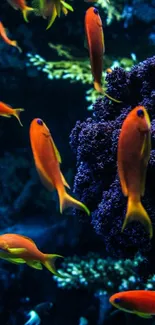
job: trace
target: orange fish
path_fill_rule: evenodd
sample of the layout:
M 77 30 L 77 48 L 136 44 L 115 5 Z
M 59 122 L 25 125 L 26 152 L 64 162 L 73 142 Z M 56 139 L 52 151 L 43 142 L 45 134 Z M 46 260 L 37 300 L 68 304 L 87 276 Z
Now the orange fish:
M 95 7 L 91 7 L 86 11 L 85 18 L 85 31 L 87 40 L 90 59 L 92 73 L 94 80 L 94 88 L 100 93 L 106 96 L 110 99 L 116 102 L 120 103 L 120 101 L 113 99 L 111 96 L 104 92 L 104 91 L 101 84 L 103 67 L 103 55 L 105 51 L 104 36 L 102 25 L 102 22 L 99 13 L 98 9 L 94 8 Z
M 20 119 L 20 112 L 24 111 L 24 109 L 22 108 L 18 108 L 14 109 L 12 108 L 8 105 L 2 102 L 0 102 L 0 116 L 8 117 L 8 118 L 12 116 L 15 116 L 18 120 L 21 126 L 23 126 Z
M 106 71 L 108 73 L 112 73 L 112 69 L 111 68 L 107 68 Z
M 10 5 L 16 10 L 21 10 L 23 15 L 24 20 L 27 22 L 28 22 L 28 20 L 27 16 L 29 12 L 33 11 L 34 9 L 30 7 L 28 7 L 25 0 L 7 0 Z
M 45 124 L 41 119 L 37 118 L 31 122 L 30 129 L 30 139 L 32 150 L 37 171 L 43 184 L 49 191 L 53 191 L 53 188 L 57 190 L 59 196 L 60 206 L 60 213 L 62 213 L 64 209 L 71 206 L 84 211 L 89 215 L 90 215 L 88 208 L 84 204 L 80 202 L 68 195 L 65 189 L 65 186 L 70 188 L 60 170 L 61 157 L 55 145 L 49 130 Z
M 6 32 L 6 30 L 3 25 L 1 21 L 0 24 L 0 35 L 4 42 L 8 44 L 9 45 L 16 47 L 19 51 L 20 52 L 22 52 L 21 48 L 18 46 L 17 41 L 13 40 L 10 40 L 7 35 Z
M 62 0 L 33 0 L 32 2 L 36 15 L 42 16 L 44 19 L 48 18 L 48 25 L 46 29 L 48 29 L 51 27 L 55 20 L 57 16 L 60 17 L 61 11 L 67 16 L 68 10 L 73 11 L 73 8 L 69 4 Z
M 123 123 L 120 134 L 118 142 L 118 150 L 117 154 L 118 164 L 118 172 L 121 184 L 122 190 L 124 195 L 128 197 L 127 213 L 123 224 L 122 231 L 123 231 L 127 224 L 132 221 L 136 220 L 141 222 L 144 226 L 149 234 L 151 239 L 153 235 L 153 231 L 151 221 L 147 213 L 142 205 L 140 201 L 140 197 L 144 195 L 145 187 L 145 182 L 147 167 L 150 155 L 151 146 L 150 129 L 151 126 L 149 116 L 146 110 L 143 106 L 137 106 L 129 113 Z
M 61 255 L 51 254 L 45 254 L 40 251 L 37 247 L 35 243 L 30 238 L 17 234 L 5 234 L 0 236 L 0 258 L 4 259 L 12 263 L 19 264 L 25 263 L 31 267 L 37 269 L 42 270 L 42 265 L 43 265 L 52 273 L 60 277 L 63 277 L 56 271 L 55 267 L 54 262 L 55 261 L 57 257 L 62 257 Z
M 110 303 L 115 307 L 126 312 L 135 314 L 140 317 L 146 318 L 150 318 L 153 317 L 150 315 L 155 315 L 155 291 L 138 290 L 134 290 L 132 291 L 128 291 L 117 293 L 111 296 L 109 300 Z

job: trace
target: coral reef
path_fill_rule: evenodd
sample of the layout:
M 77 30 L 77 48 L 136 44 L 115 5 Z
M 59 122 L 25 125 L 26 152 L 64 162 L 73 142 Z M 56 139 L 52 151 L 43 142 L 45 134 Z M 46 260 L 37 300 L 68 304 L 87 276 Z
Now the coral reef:
M 155 102 L 155 94 L 154 90 L 155 78 L 155 57 L 153 57 L 133 67 L 130 72 L 126 72 L 121 68 L 117 68 L 111 73 L 107 75 L 108 93 L 113 97 L 122 100 L 121 104 L 114 103 L 105 98 L 98 99 L 93 108 L 92 118 L 88 118 L 85 122 L 78 121 L 71 133 L 70 138 L 70 143 L 73 151 L 76 155 L 77 161 L 77 171 L 74 183 L 74 191 L 79 198 L 85 201 L 91 211 L 91 223 L 96 233 L 102 236 L 107 251 L 113 255 L 130 257 L 138 250 L 145 252 L 150 250 L 151 246 L 147 233 L 143 229 L 142 225 L 134 223 L 130 224 L 122 234 L 121 229 L 125 214 L 127 201 L 122 194 L 117 174 L 117 168 L 116 164 L 117 158 L 117 143 L 121 125 L 128 112 L 137 105 L 144 105 L 148 110 L 152 123 L 152 138 L 153 136 L 151 156 L 148 168 L 146 192 L 143 202 L 152 220 L 155 221 L 154 184 L 150 181 L 155 178 L 154 141 L 154 124 L 155 112 L 154 108 Z M 74 212 L 79 217 L 89 224 L 90 220 L 84 218 L 82 213 Z
M 56 276 L 54 276 L 54 280 L 56 281 L 59 288 L 68 290 L 75 289 L 85 289 L 90 291 L 88 292 L 96 292 L 102 291 L 105 295 L 110 295 L 116 292 L 127 290 L 144 289 L 155 289 L 155 276 L 148 278 L 146 282 L 143 282 L 138 272 L 139 268 L 142 267 L 145 260 L 138 254 L 133 260 L 129 259 L 123 260 L 114 260 L 110 258 L 104 259 L 97 254 L 93 253 L 90 253 L 86 256 L 81 258 L 77 256 L 69 257 L 65 259 L 59 272 L 65 277 L 63 278 L 59 278 Z

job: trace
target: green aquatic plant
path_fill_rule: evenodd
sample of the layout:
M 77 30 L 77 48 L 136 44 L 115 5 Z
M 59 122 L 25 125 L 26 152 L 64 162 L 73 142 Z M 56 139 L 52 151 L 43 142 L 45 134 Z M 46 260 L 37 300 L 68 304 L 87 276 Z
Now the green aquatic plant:
M 61 60 L 53 61 L 48 61 L 39 55 L 38 54 L 34 55 L 30 53 L 27 53 L 27 57 L 28 59 L 27 64 L 26 62 L 27 67 L 32 67 L 39 71 L 47 74 L 47 78 L 51 80 L 58 79 L 68 80 L 72 83 L 76 83 L 79 82 L 84 85 L 89 85 L 89 87 L 86 91 L 85 96 L 86 101 L 90 102 L 90 106 L 87 107 L 88 110 L 92 109 L 92 105 L 96 100 L 99 96 L 99 93 L 94 89 L 93 84 L 93 79 L 91 71 L 90 62 L 87 57 L 83 57 L 81 52 L 77 58 L 70 52 L 72 52 L 71 48 L 65 47 L 59 44 L 57 45 L 49 43 L 49 47 L 53 50 L 57 52 L 58 58 L 62 58 Z M 116 60 L 112 58 L 105 55 L 104 58 L 104 70 L 102 76 L 102 85 L 106 90 L 106 81 L 107 69 L 113 69 L 117 67 L 121 67 L 128 72 L 137 60 L 135 54 L 132 53 L 130 58 L 121 58 L 121 57 Z
M 122 19 L 122 15 L 124 7 L 125 0 L 117 0 L 119 1 L 111 0 L 110 1 L 104 0 L 98 0 L 96 4 L 95 5 L 103 9 L 106 14 L 107 17 L 106 20 L 107 25 L 110 25 L 114 19 L 118 21 Z

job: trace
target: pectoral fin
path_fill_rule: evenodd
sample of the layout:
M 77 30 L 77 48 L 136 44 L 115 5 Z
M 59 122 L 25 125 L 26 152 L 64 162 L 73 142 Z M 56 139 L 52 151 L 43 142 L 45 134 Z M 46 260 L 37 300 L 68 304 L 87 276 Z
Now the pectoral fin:
M 144 135 L 144 139 L 141 150 L 141 157 L 145 156 L 144 155 L 145 150 L 146 146 L 146 135 Z
M 26 264 L 31 267 L 39 270 L 42 270 L 43 268 L 40 262 L 39 261 L 35 261 L 34 260 L 30 261 L 26 261 Z
M 54 149 L 55 154 L 58 161 L 60 164 L 62 162 L 60 154 L 51 136 L 51 142 Z
M 21 254 L 26 252 L 28 251 L 24 248 L 8 248 L 7 251 L 12 254 L 15 255 Z
M 144 136 L 144 140 L 143 145 L 141 151 L 141 196 L 143 196 L 145 191 L 145 187 L 146 175 L 148 162 L 150 157 L 151 145 L 151 141 L 150 132 L 149 132 Z

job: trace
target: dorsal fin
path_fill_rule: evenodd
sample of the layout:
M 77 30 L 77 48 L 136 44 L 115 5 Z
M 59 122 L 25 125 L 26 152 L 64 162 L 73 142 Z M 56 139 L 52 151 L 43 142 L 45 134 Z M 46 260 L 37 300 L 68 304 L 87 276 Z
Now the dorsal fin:
M 22 238 L 24 238 L 28 240 L 36 246 L 35 242 L 30 238 L 29 237 L 18 234 L 15 234 L 18 236 Z
M 51 136 L 51 142 L 55 152 L 56 157 L 59 163 L 61 163 L 62 162 L 60 154 Z

